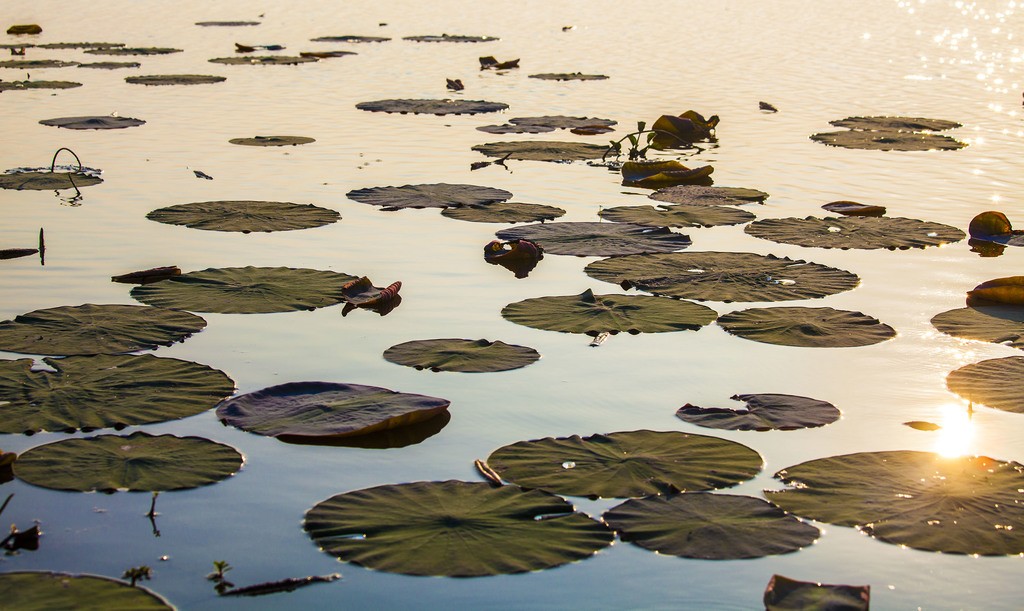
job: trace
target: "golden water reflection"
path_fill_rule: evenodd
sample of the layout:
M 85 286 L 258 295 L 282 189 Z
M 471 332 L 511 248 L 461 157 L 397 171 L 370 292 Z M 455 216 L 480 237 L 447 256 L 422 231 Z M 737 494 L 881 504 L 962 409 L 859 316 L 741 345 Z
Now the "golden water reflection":
M 975 428 L 972 418 L 972 414 L 967 404 L 951 402 L 940 406 L 940 419 L 938 423 L 942 428 L 935 432 L 937 436 L 934 446 L 934 452 L 946 457 L 956 457 L 978 453 L 972 448 L 975 436 Z

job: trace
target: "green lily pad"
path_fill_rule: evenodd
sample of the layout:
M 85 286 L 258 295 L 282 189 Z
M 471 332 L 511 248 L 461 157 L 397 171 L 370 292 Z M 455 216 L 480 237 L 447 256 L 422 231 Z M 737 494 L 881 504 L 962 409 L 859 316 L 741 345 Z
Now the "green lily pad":
M 444 33 L 440 35 L 420 35 L 403 37 L 403 40 L 407 40 L 417 42 L 440 42 L 467 43 L 490 42 L 500 40 L 496 37 L 473 35 L 449 35 Z
M 77 66 L 78 68 L 101 69 L 110 70 L 128 68 L 138 68 L 142 65 L 138 62 L 122 62 L 107 61 L 103 62 L 95 62 L 79 64 Z
M 36 310 L 7 321 L 0 322 L 0 350 L 20 353 L 50 355 L 74 355 L 115 354 L 151 349 L 181 341 L 206 327 L 206 320 L 194 314 L 161 308 L 118 304 L 104 305 L 85 304 Z
M 76 117 L 66 117 L 43 120 L 39 121 L 39 124 L 78 130 L 95 129 L 99 130 L 114 129 L 119 129 L 144 125 L 146 121 L 134 118 L 114 116 L 80 116 Z
M 133 55 L 149 56 L 150 55 L 164 55 L 182 52 L 182 49 L 153 47 L 133 48 L 119 46 L 117 47 L 103 47 L 86 49 L 83 53 L 99 55 L 112 55 L 116 56 Z
M 76 609 L 82 611 L 136 610 L 141 611 L 174 609 L 167 601 L 145 588 L 102 576 L 44 572 L 16 571 L 0 574 L 0 597 L 10 608 L 25 611 L 49 611 L 55 609 Z
M 408 208 L 425 208 L 432 207 L 443 208 L 481 205 L 504 201 L 512 197 L 512 193 L 501 189 L 474 185 L 438 183 L 440 184 L 428 184 L 364 188 L 351 191 L 346 194 L 348 198 L 361 203 L 383 206 L 383 210 L 391 211 Z
M 59 42 L 55 43 L 49 43 L 37 45 L 39 48 L 65 50 L 66 49 L 78 49 L 101 48 L 114 48 L 125 47 L 125 43 L 91 42 Z
M 781 243 L 810 247 L 850 249 L 897 249 L 922 248 L 957 242 L 967 237 L 964 232 L 954 227 L 938 223 L 898 217 L 878 217 L 846 216 L 819 218 L 815 217 L 768 219 L 756 221 L 746 226 L 745 232 L 755 237 Z
M 152 86 L 187 85 L 208 84 L 223 82 L 227 77 L 211 75 L 181 74 L 173 74 L 169 75 L 150 75 L 126 77 L 125 82 L 132 84 L 138 84 Z
M 584 437 L 549 438 L 519 442 L 495 450 L 487 460 L 487 464 L 503 479 L 528 488 L 537 488 L 571 496 L 636 497 L 685 491 L 702 491 L 733 486 L 754 477 L 762 469 L 762 459 L 757 452 L 741 444 L 713 437 L 677 432 L 639 430 Z
M 33 360 L 0 361 L 0 433 L 12 434 L 45 431 L 74 431 L 162 422 L 191 416 L 213 408 L 217 403 L 234 392 L 234 383 L 223 372 L 198 363 L 147 355 L 112 355 L 78 356 L 43 360 L 55 371 L 33 370 Z
M 732 207 L 685 204 L 663 204 L 656 207 L 647 205 L 637 206 L 623 206 L 607 208 L 600 211 L 599 215 L 606 220 L 650 226 L 685 227 L 707 227 L 742 224 L 756 219 L 755 214 Z
M 393 391 L 385 388 L 353 384 L 318 382 L 294 382 L 270 387 L 226 400 L 217 407 L 217 415 L 223 422 L 249 432 L 267 436 L 300 437 L 312 438 L 356 436 L 406 426 L 427 420 L 447 410 L 451 402 L 441 398 Z
M 238 145 L 267 147 L 288 146 L 295 146 L 315 142 L 315 138 L 296 136 L 256 136 L 249 138 L 236 138 L 229 140 L 229 143 Z
M 546 569 L 589 557 L 612 542 L 613 534 L 602 524 L 578 512 L 565 500 L 537 490 L 526 491 L 512 486 L 493 487 L 483 482 L 443 481 L 386 485 L 336 495 L 316 505 L 305 514 L 304 528 L 321 549 L 343 561 L 377 570 L 401 574 L 467 577 L 515 573 Z
M 758 190 L 746 188 L 691 185 L 677 185 L 659 189 L 648 195 L 650 199 L 676 204 L 713 205 L 740 205 L 754 203 L 762 203 L 770 196 L 766 193 Z
M 834 611 L 869 611 L 870 585 L 860 586 L 825 584 L 794 580 L 775 573 L 770 580 L 766 588 L 763 599 L 766 611 L 801 611 L 815 609 Z
M 794 552 L 813 543 L 821 534 L 817 528 L 788 515 L 781 509 L 761 499 L 745 496 L 697 492 L 628 500 L 603 514 L 603 521 L 617 532 L 622 540 L 659 553 L 690 558 L 713 560 L 747 559 Z
M 584 333 L 593 337 L 606 332 L 614 335 L 623 332 L 634 334 L 645 332 L 668 332 L 699 329 L 715 320 L 717 313 L 708 307 L 686 301 L 655 297 L 619 295 L 596 295 L 589 289 L 578 295 L 532 298 L 507 305 L 501 312 L 502 316 L 511 322 L 534 328 L 570 333 Z
M 589 264 L 584 271 L 592 278 L 660 295 L 678 298 L 728 302 L 803 300 L 822 297 L 853 289 L 859 284 L 859 276 L 850 272 L 820 264 L 769 255 L 708 251 L 695 252 L 635 255 L 600 260 Z
M 387 99 L 375 101 L 358 103 L 355 108 L 372 112 L 378 112 L 408 114 L 459 115 L 471 115 L 484 113 L 497 112 L 508 108 L 507 104 L 479 100 L 445 99 Z
M 229 65 L 295 65 L 305 63 L 309 63 L 318 61 L 316 57 L 275 55 L 269 56 L 263 56 L 246 55 L 242 56 L 237 56 L 214 58 L 207 61 L 213 63 Z
M 336 222 L 341 217 L 337 212 L 310 204 L 264 201 L 211 201 L 180 204 L 154 210 L 147 214 L 148 219 L 166 224 L 179 225 L 202 230 L 240 232 L 244 233 L 298 230 L 323 226 Z
M 37 80 L 31 81 L 27 80 L 25 81 L 0 81 L 0 92 L 33 89 L 68 89 L 83 86 L 80 83 L 69 81 L 53 81 Z
M 947 388 L 972 403 L 979 403 L 993 408 L 1015 413 L 1024 413 L 1024 395 L 1022 395 L 1020 382 L 1024 373 L 1024 357 L 1014 356 L 1002 358 L 992 359 L 966 365 L 950 373 L 946 380 Z
M 446 208 L 441 212 L 442 216 L 464 221 L 494 223 L 508 223 L 537 222 L 554 219 L 562 216 L 567 212 L 558 207 L 536 204 L 513 202 L 494 202 L 483 204 Z
M 0 174 L 0 188 L 15 190 L 56 190 L 78 188 L 99 184 L 103 182 L 98 171 L 77 171 L 64 168 L 56 168 L 52 173 L 48 168 L 26 169 L 19 169 Z M 62 169 L 67 169 L 67 171 L 57 171 Z
M 496 235 L 503 240 L 525 239 L 540 245 L 545 253 L 582 256 L 611 256 L 648 253 L 665 253 L 680 250 L 693 244 L 688 236 L 674 232 L 666 227 L 652 227 L 641 225 L 622 223 L 579 222 L 558 222 L 526 225 L 497 231 Z
M 543 80 L 568 81 L 578 81 L 607 80 L 609 76 L 597 74 L 586 74 L 577 72 L 575 73 L 541 73 L 529 75 L 529 78 L 533 78 Z
M 531 140 L 525 141 L 496 142 L 472 146 L 472 150 L 479 152 L 487 156 L 520 160 L 530 160 L 560 162 L 594 159 L 601 159 L 609 147 L 582 142 L 572 142 Z
M 938 314 L 931 319 L 931 323 L 941 332 L 958 338 L 976 340 L 1002 344 L 1013 348 L 1024 349 L 1024 308 L 1017 306 L 982 306 L 956 309 Z
M 807 518 L 843 526 L 854 526 L 880 540 L 917 549 L 962 554 L 995 555 L 1015 555 L 1024 553 L 1024 466 L 1014 462 L 1004 462 L 981 456 L 948 458 L 934 453 L 911 451 L 883 451 L 858 453 L 812 460 L 777 472 L 775 477 L 795 487 L 780 491 L 765 491 L 767 498 L 789 512 Z
M 533 125 L 527 124 L 519 125 L 510 123 L 501 125 L 490 125 L 480 126 L 475 129 L 492 134 L 519 134 L 526 133 L 530 134 L 545 133 L 555 131 L 555 128 L 544 125 Z
M 755 394 L 733 395 L 730 399 L 746 403 L 746 409 L 706 408 L 686 404 L 676 412 L 676 416 L 684 421 L 706 427 L 719 429 L 757 431 L 780 430 L 791 430 L 821 427 L 836 421 L 840 418 L 840 411 L 829 402 L 794 395 L 765 393 Z
M 343 300 L 343 286 L 355 276 L 329 271 L 280 267 L 250 267 L 214 268 L 184 274 L 131 289 L 131 296 L 146 304 L 200 312 L 237 313 L 263 313 L 308 310 L 335 305 Z
M 350 35 L 344 35 L 340 36 L 326 36 L 309 39 L 314 42 L 335 42 L 358 43 L 370 43 L 391 41 L 391 38 L 385 37 Z
M 830 308 L 790 307 L 774 307 L 770 308 L 754 308 L 730 313 L 719 317 L 718 324 L 730 333 L 746 339 L 771 344 L 804 347 L 855 347 L 876 344 L 896 336 L 894 329 L 863 313 Z
M 535 349 L 524 346 L 508 344 L 500 341 L 453 339 L 432 339 L 405 342 L 388 348 L 383 354 L 384 359 L 390 362 L 415 368 L 419 370 L 428 369 L 435 372 L 448 371 L 476 373 L 506 371 L 521 368 L 540 360 L 540 355 Z
M 12 60 L 0 61 L 0 68 L 21 69 L 41 69 L 67 67 L 77 65 L 77 62 L 69 62 L 60 60 L 46 59 L 44 60 Z
M 215 483 L 236 473 L 243 463 L 242 455 L 232 447 L 199 437 L 155 436 L 141 431 L 127 436 L 107 435 L 68 439 L 35 447 L 21 454 L 13 467 L 16 477 L 30 484 L 53 489 L 79 491 L 162 491 L 194 488 Z

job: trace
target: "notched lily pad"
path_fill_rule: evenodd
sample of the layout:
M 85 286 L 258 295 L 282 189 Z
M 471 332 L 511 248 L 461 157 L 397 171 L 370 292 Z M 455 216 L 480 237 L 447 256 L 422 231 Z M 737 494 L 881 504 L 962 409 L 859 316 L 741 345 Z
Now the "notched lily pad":
M 226 77 L 213 75 L 179 74 L 174 74 L 172 75 L 150 75 L 126 77 L 125 80 L 127 83 L 154 86 L 183 85 L 210 84 L 226 81 Z
M 510 223 L 537 222 L 554 219 L 562 216 L 567 212 L 558 207 L 536 204 L 513 202 L 495 202 L 484 204 L 445 208 L 440 214 L 446 217 L 464 221 L 492 223 Z
M 650 199 L 676 204 L 707 205 L 741 205 L 755 203 L 762 203 L 769 197 L 767 193 L 754 189 L 735 187 L 725 187 L 694 185 L 678 185 L 658 189 L 649 195 Z
M 18 571 L 0 574 L 0 598 L 13 609 L 32 610 L 59 609 L 131 609 L 141 611 L 174 609 L 166 600 L 143 587 L 105 577 L 92 575 L 74 575 L 65 573 Z
M 353 35 L 343 35 L 339 36 L 326 36 L 309 39 L 313 42 L 335 42 L 358 43 L 373 43 L 390 41 L 392 38 L 384 37 L 367 36 Z
M 541 73 L 529 75 L 530 78 L 545 80 L 566 81 L 576 81 L 607 80 L 609 76 L 597 74 L 586 74 L 577 72 L 575 73 Z
M 661 204 L 656 207 L 647 205 L 639 206 L 622 206 L 607 208 L 600 211 L 599 215 L 606 220 L 650 226 L 685 227 L 706 227 L 743 224 L 756 219 L 755 214 L 732 207 L 688 204 Z
M 83 86 L 79 82 L 65 81 L 28 80 L 24 81 L 0 81 L 0 92 L 33 89 L 68 89 Z
M 501 189 L 475 185 L 438 183 L 428 184 L 364 188 L 351 191 L 346 194 L 348 198 L 361 203 L 381 206 L 388 211 L 410 208 L 426 208 L 430 207 L 445 208 L 484 205 L 504 201 L 512 197 L 512 193 Z
M 931 323 L 941 332 L 958 338 L 975 340 L 1003 344 L 1013 348 L 1024 349 L 1024 308 L 1017 306 L 1003 305 L 971 307 L 952 310 L 938 314 L 931 319 Z
M 500 40 L 496 37 L 475 35 L 451 35 L 444 33 L 440 35 L 420 35 L 403 37 L 403 40 L 407 40 L 417 42 L 440 42 L 467 43 L 490 42 Z
M 755 394 L 733 395 L 730 399 L 744 402 L 747 409 L 706 408 L 695 406 L 688 403 L 676 411 L 676 416 L 681 420 L 702 426 L 716 429 L 758 431 L 781 430 L 792 430 L 821 427 L 836 421 L 840 418 L 840 411 L 829 402 L 794 395 L 765 393 Z
M 745 227 L 745 232 L 750 235 L 775 242 L 809 247 L 851 249 L 897 249 L 922 248 L 957 242 L 965 238 L 964 232 L 952 226 L 909 218 L 847 216 L 820 218 L 816 217 L 796 218 L 765 219 L 753 222 Z
M 214 58 L 207 61 L 213 63 L 229 65 L 294 65 L 319 61 L 314 57 L 274 55 L 272 56 L 256 56 L 247 55 L 243 56 L 237 56 Z
M 693 244 L 688 236 L 674 232 L 666 227 L 653 227 L 624 223 L 574 222 L 558 222 L 527 225 L 500 230 L 495 234 L 503 240 L 525 239 L 540 244 L 545 253 L 582 256 L 608 256 L 677 251 Z
M 560 162 L 594 159 L 601 159 L 607 150 L 607 146 L 578 142 L 546 141 L 525 141 L 495 142 L 472 146 L 472 150 L 479 152 L 487 156 L 519 160 L 530 160 Z
M 144 120 L 126 117 L 114 116 L 79 116 L 75 117 L 66 117 L 43 120 L 39 121 L 40 124 L 77 130 L 97 129 L 95 130 L 118 129 L 139 126 L 147 123 Z
M 524 346 L 508 344 L 501 341 L 454 339 L 432 339 L 405 342 L 388 348 L 383 354 L 383 358 L 390 362 L 415 368 L 419 370 L 428 369 L 435 372 L 445 371 L 475 373 L 507 371 L 521 368 L 540 360 L 540 355 L 535 349 Z
M 315 142 L 315 138 L 296 136 L 256 136 L 249 138 L 236 138 L 229 140 L 229 143 L 238 145 L 267 147 L 288 146 L 295 146 Z
M 116 47 L 103 47 L 86 49 L 83 53 L 98 55 L 111 55 L 115 56 L 138 55 L 142 56 L 157 55 L 164 55 L 182 52 L 183 49 L 154 47 L 137 47 L 133 48 L 121 46 Z
M 387 99 L 356 104 L 356 108 L 373 112 L 398 113 L 402 114 L 467 115 L 495 112 L 507 109 L 508 104 L 476 100 L 430 99 Z
M 1021 391 L 1021 381 L 1024 377 L 1024 357 L 1013 356 L 1004 358 L 992 359 L 966 365 L 950 373 L 946 380 L 947 388 L 972 403 L 977 403 L 1005 411 L 1024 414 L 1024 395 Z
M 766 611 L 800 611 L 810 609 L 819 609 L 833 611 L 869 611 L 870 585 L 861 586 L 826 584 L 813 582 L 799 581 L 776 574 L 773 575 L 766 588 L 763 599 Z
M 875 344 L 895 337 L 896 333 L 894 329 L 863 313 L 829 308 L 791 307 L 774 307 L 770 308 L 754 308 L 730 313 L 719 317 L 718 324 L 729 333 L 751 340 L 771 344 L 802 347 L 857 347 Z
M 336 222 L 341 216 L 335 211 L 310 204 L 299 204 L 287 202 L 257 201 L 213 201 L 181 204 L 158 209 L 147 214 L 148 219 L 166 224 L 179 225 L 202 230 L 239 232 L 245 233 L 298 230 L 323 226 Z

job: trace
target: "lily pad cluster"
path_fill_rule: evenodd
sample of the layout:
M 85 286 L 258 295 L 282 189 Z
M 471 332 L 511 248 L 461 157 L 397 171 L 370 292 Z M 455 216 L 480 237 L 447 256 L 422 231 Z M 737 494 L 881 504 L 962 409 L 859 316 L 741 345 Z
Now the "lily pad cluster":
M 830 122 L 833 126 L 847 128 L 847 131 L 817 133 L 810 136 L 811 140 L 832 146 L 855 149 L 898 151 L 957 150 L 967 145 L 946 135 L 933 133 L 939 131 L 961 127 L 960 123 L 944 120 L 910 117 L 888 116 L 872 116 L 870 117 L 850 117 Z

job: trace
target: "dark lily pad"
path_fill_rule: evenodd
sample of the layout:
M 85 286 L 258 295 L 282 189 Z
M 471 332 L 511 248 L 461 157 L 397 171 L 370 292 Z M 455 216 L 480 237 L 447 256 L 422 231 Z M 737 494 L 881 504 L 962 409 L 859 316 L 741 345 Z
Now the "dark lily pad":
M 492 42 L 500 39 L 496 37 L 472 35 L 449 35 L 444 33 L 440 35 L 420 35 L 403 37 L 403 40 L 408 40 L 418 42 L 442 42 L 465 43 Z
M 897 249 L 922 248 L 956 242 L 966 238 L 964 232 L 952 226 L 909 218 L 889 217 L 847 217 L 819 217 L 768 219 L 756 221 L 746 226 L 745 232 L 752 236 L 776 242 L 809 247 L 851 249 Z
M 255 201 L 212 201 L 181 204 L 158 209 L 147 214 L 148 219 L 163 223 L 213 231 L 229 231 L 246 233 L 297 230 L 324 226 L 335 222 L 341 217 L 337 212 L 310 204 L 299 204 L 287 202 Z
M 83 53 L 99 55 L 113 55 L 117 56 L 134 55 L 146 56 L 153 55 L 164 55 L 182 52 L 182 49 L 153 47 L 133 48 L 119 46 L 117 47 L 106 47 L 86 49 Z
M 472 146 L 472 150 L 479 152 L 487 156 L 520 160 L 529 160 L 562 162 L 593 159 L 600 159 L 606 152 L 608 147 L 604 146 L 581 142 L 541 141 L 531 141 L 496 142 Z
M 575 73 L 541 73 L 529 75 L 530 78 L 545 80 L 566 81 L 576 81 L 607 80 L 609 76 L 596 74 L 585 74 L 577 72 Z
M 77 62 L 69 62 L 60 60 L 48 59 L 41 59 L 37 60 L 12 60 L 0 61 L 0 68 L 21 69 L 39 69 L 69 67 L 77 65 Z
M 904 425 L 919 431 L 927 431 L 929 432 L 943 429 L 941 425 L 925 421 L 909 421 L 903 423 Z
M 32 485 L 62 490 L 85 491 L 162 491 L 194 488 L 215 483 L 236 473 L 243 463 L 242 455 L 232 447 L 199 437 L 155 436 L 141 431 L 127 436 L 107 435 L 69 439 L 34 447 L 20 455 L 14 467 L 16 477 Z
M 618 533 L 622 540 L 659 553 L 690 558 L 714 560 L 747 559 L 794 552 L 813 543 L 821 535 L 818 529 L 786 514 L 783 510 L 761 499 L 745 496 L 696 492 L 628 500 L 604 513 L 602 520 Z
M 527 133 L 531 134 L 544 133 L 555 131 L 554 127 L 543 125 L 535 125 L 525 124 L 521 125 L 513 124 L 505 124 L 501 125 L 488 125 L 477 127 L 477 130 L 493 134 L 514 134 Z
M 677 204 L 714 205 L 740 205 L 754 203 L 762 203 L 770 196 L 766 193 L 755 189 L 732 187 L 724 187 L 693 185 L 678 185 L 659 189 L 647 196 L 654 200 Z
M 860 586 L 825 584 L 795 580 L 776 574 L 773 575 L 766 588 L 763 599 L 766 611 L 800 611 L 814 609 L 833 611 L 869 611 L 870 585 Z
M 1013 555 L 1024 553 L 1024 466 L 1014 462 L 1004 462 L 983 456 L 951 458 L 928 452 L 906 451 L 883 451 L 858 453 L 812 460 L 777 472 L 775 477 L 795 487 L 780 491 L 764 491 L 769 499 L 790 513 L 820 521 L 845 526 L 854 526 L 882 541 L 918 549 L 960 554 Z
M 9 27 L 6 32 L 7 34 L 18 35 L 33 35 L 42 33 L 42 28 L 37 24 L 16 24 Z
M 755 476 L 762 469 L 762 459 L 757 452 L 741 444 L 712 437 L 676 432 L 640 430 L 582 437 L 550 438 L 520 442 L 499 448 L 487 460 L 487 464 L 503 479 L 528 488 L 541 488 L 555 493 L 577 496 L 636 497 L 685 491 L 701 491 L 732 486 Z
M 840 411 L 829 402 L 804 397 L 785 394 L 745 394 L 729 397 L 733 400 L 746 402 L 746 409 L 706 408 L 686 404 L 676 412 L 676 416 L 684 421 L 706 427 L 719 429 L 757 431 L 780 430 L 791 430 L 821 427 L 832 423 L 840 418 Z
M 623 179 L 622 185 L 644 188 L 657 189 L 670 186 L 685 185 L 692 185 L 709 186 L 713 182 L 710 176 L 715 169 L 709 165 L 690 168 L 674 160 L 641 160 L 639 161 L 626 161 L 620 168 Z
M 107 305 L 86 304 L 36 310 L 7 321 L 0 322 L 0 350 L 27 354 L 66 355 L 116 354 L 151 349 L 181 341 L 206 327 L 206 320 L 193 314 L 161 308 L 117 304 Z
M 363 435 L 423 422 L 447 410 L 451 402 L 441 398 L 393 391 L 385 388 L 353 384 L 318 382 L 294 382 L 270 387 L 226 400 L 217 407 L 217 415 L 223 422 L 252 433 L 277 437 L 343 437 Z
M 419 370 L 428 369 L 435 372 L 446 371 L 474 373 L 507 371 L 524 367 L 533 363 L 540 359 L 540 355 L 535 349 L 523 346 L 509 344 L 499 341 L 455 339 L 432 339 L 405 342 L 388 348 L 383 354 L 384 359 L 397 364 L 413 367 Z
M 270 56 L 258 56 L 247 55 L 243 56 L 237 56 L 214 58 L 207 61 L 213 63 L 231 65 L 294 65 L 304 63 L 316 62 L 318 59 L 314 57 L 276 55 Z
M 0 574 L 0 598 L 13 609 L 29 610 L 70 609 L 91 610 L 95 611 L 129 609 L 141 611 L 174 609 L 167 601 L 145 588 L 105 577 L 90 575 L 75 575 L 63 573 L 18 571 Z
M 558 222 L 527 225 L 500 230 L 495 234 L 503 240 L 525 239 L 540 245 L 545 253 L 582 256 L 609 256 L 676 251 L 690 246 L 692 242 L 688 236 L 674 232 L 666 227 L 653 227 L 623 223 L 577 222 Z
M 850 272 L 820 264 L 769 255 L 709 251 L 697 252 L 652 254 L 610 258 L 592 262 L 584 270 L 592 278 L 664 296 L 689 299 L 730 302 L 802 300 L 827 296 L 855 288 L 859 283 L 858 276 Z
M 65 49 L 79 49 L 102 48 L 113 48 L 124 47 L 125 43 L 91 42 L 60 42 L 56 43 L 49 43 L 37 45 L 39 48 L 64 50 Z
M 341 36 L 324 36 L 311 39 L 314 42 L 335 42 L 358 43 L 369 43 L 390 41 L 392 38 L 384 37 L 349 35 L 343 35 Z
M 277 439 L 285 443 L 300 445 L 312 445 L 328 447 L 348 447 L 368 449 L 389 449 L 406 447 L 420 443 L 442 431 L 451 419 L 451 415 L 448 411 L 444 411 L 439 414 L 421 422 L 361 435 L 338 437 L 334 436 L 306 437 L 281 435 Z
M 43 120 L 39 121 L 40 124 L 78 130 L 94 129 L 98 130 L 113 129 L 120 129 L 144 125 L 146 121 L 134 118 L 114 116 L 80 116 L 76 117 L 66 117 Z
M 91 63 L 85 63 L 76 65 L 79 68 L 102 69 L 109 70 L 127 68 L 137 68 L 141 66 L 141 64 L 137 62 L 93 62 Z
M 12 434 L 45 431 L 61 431 L 68 432 L 162 422 L 191 416 L 213 408 L 219 401 L 234 393 L 234 383 L 222 372 L 199 363 L 147 355 L 112 355 L 78 356 L 43 360 L 55 371 L 33 370 L 33 360 L 0 361 L 0 433 Z
M 330 306 L 343 301 L 343 286 L 355 277 L 351 275 L 329 271 L 280 267 L 213 268 L 192 272 L 132 289 L 130 296 L 146 304 L 200 312 L 237 313 L 262 313 L 307 310 Z
M 571 129 L 596 126 L 609 127 L 616 125 L 616 121 L 607 119 L 584 117 L 576 117 L 561 115 L 551 115 L 547 116 L 509 118 L 509 123 L 520 125 L 543 126 L 558 129 Z
M 830 121 L 830 125 L 851 129 L 881 131 L 919 132 L 924 131 L 941 131 L 960 127 L 963 125 L 953 121 L 913 117 L 889 116 L 871 116 L 869 117 L 850 117 L 838 120 Z
M 564 215 L 566 211 L 560 208 L 545 205 L 513 202 L 494 202 L 492 203 L 446 208 L 440 213 L 446 217 L 464 221 L 494 223 L 509 223 L 536 222 L 555 219 Z
M 494 487 L 484 482 L 439 481 L 380 486 L 336 495 L 314 506 L 305 516 L 304 528 L 322 550 L 344 561 L 377 570 L 403 574 L 466 577 L 515 573 L 546 569 L 589 557 L 612 542 L 613 534 L 602 524 L 574 510 L 573 506 L 563 499 L 535 490 L 527 491 L 511 486 Z
M 351 191 L 346 194 L 348 198 L 361 203 L 382 206 L 384 210 L 396 210 L 408 208 L 423 208 L 434 207 L 441 208 L 475 206 L 504 201 L 512 197 L 512 193 L 501 189 L 475 185 L 438 183 L 428 184 L 364 188 Z
M 1010 276 L 986 281 L 978 285 L 973 289 L 967 292 L 967 304 L 973 306 L 996 305 L 1024 306 L 1024 276 Z
M 950 373 L 946 379 L 947 388 L 972 403 L 978 403 L 993 408 L 1015 413 L 1024 413 L 1024 395 L 1021 391 L 1021 381 L 1024 377 L 1024 357 L 1014 356 L 1005 358 L 991 359 L 966 365 Z
M 774 307 L 770 308 L 754 308 L 730 313 L 719 317 L 718 324 L 730 333 L 746 339 L 771 344 L 804 347 L 855 347 L 876 344 L 896 336 L 894 329 L 863 313 L 829 308 L 791 307 Z
M 99 184 L 103 182 L 99 175 L 99 171 L 85 168 L 81 170 L 60 166 L 51 171 L 47 168 L 19 168 L 8 171 L 0 175 L 0 189 L 25 190 L 57 190 L 77 188 Z
M 939 134 L 898 131 L 875 131 L 847 130 L 849 131 L 827 132 L 813 134 L 810 138 L 815 141 L 831 146 L 853 149 L 868 150 L 895 151 L 958 150 L 968 145 L 948 136 Z
M 882 206 L 861 204 L 861 203 L 850 201 L 836 201 L 822 205 L 823 209 L 832 213 L 850 216 L 869 216 L 873 217 L 884 216 L 886 213 L 886 208 Z
M 256 136 L 249 138 L 236 138 L 229 140 L 229 143 L 238 145 L 267 147 L 274 146 L 295 146 L 315 142 L 315 138 L 296 136 Z
M 452 114 L 457 115 L 471 115 L 484 113 L 497 112 L 508 108 L 508 104 L 476 100 L 428 99 L 387 99 L 355 104 L 358 109 L 374 112 L 446 115 Z
M 256 26 L 262 23 L 258 21 L 205 21 L 201 22 L 196 22 L 195 25 L 206 27 L 235 27 Z
M 0 81 L 0 92 L 24 90 L 29 89 L 68 89 L 82 86 L 82 84 L 77 82 L 65 81 L 25 80 L 27 81 Z
M 225 81 L 227 77 L 211 75 L 179 74 L 171 75 L 150 75 L 126 77 L 125 80 L 127 83 L 154 86 L 181 85 L 211 84 Z
M 1014 230 L 1009 220 L 1004 213 L 997 211 L 986 211 L 974 216 L 969 225 L 968 232 L 972 239 L 970 243 L 974 245 L 980 240 L 998 245 L 1024 246 L 1024 230 Z M 1002 249 L 996 249 L 997 256 L 1002 253 Z
M 941 313 L 932 318 L 931 322 L 939 331 L 955 337 L 1003 344 L 1013 348 L 1024 349 L 1024 308 L 1012 306 L 983 306 L 956 309 Z
M 599 215 L 606 220 L 650 226 L 683 227 L 706 227 L 743 224 L 756 219 L 754 214 L 734 207 L 687 204 L 663 204 L 656 207 L 647 205 L 641 206 L 623 206 L 607 208 L 600 211 Z

